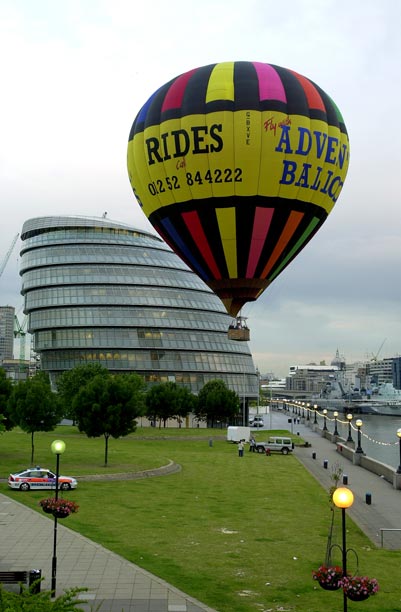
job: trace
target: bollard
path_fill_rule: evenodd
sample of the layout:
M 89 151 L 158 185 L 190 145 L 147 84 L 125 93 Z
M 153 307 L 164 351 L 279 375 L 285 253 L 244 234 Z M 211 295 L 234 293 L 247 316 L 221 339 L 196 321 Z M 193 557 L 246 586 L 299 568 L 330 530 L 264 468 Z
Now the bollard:
M 348 485 L 348 475 L 344 474 L 343 477 L 343 483 L 344 485 Z
M 328 467 L 328 460 L 324 460 L 323 465 L 324 469 L 327 469 Z
M 371 505 L 372 498 L 372 494 L 368 492 L 367 492 L 365 497 L 366 503 L 367 505 Z
M 312 459 L 314 459 L 315 461 L 316 457 L 316 452 L 313 452 L 312 455 Z
M 29 585 L 30 591 L 32 594 L 36 594 L 40 593 L 41 587 L 41 570 L 33 569 L 29 571 Z

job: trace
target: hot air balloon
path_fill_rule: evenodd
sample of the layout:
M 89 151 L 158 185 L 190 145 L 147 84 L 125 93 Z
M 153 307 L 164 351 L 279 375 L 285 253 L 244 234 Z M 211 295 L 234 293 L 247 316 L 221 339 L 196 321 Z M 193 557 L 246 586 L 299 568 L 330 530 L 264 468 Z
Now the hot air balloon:
M 176 77 L 156 91 L 139 111 L 130 131 L 127 157 L 128 173 L 134 193 L 145 214 L 158 233 L 185 262 L 219 297 L 232 317 L 237 317 L 243 305 L 256 299 L 298 254 L 323 224 L 339 197 L 347 172 L 349 160 L 349 141 L 343 118 L 335 103 L 322 89 L 307 78 L 291 70 L 265 63 L 240 61 L 219 63 L 197 68 Z M 238 317 L 240 327 L 244 318 Z

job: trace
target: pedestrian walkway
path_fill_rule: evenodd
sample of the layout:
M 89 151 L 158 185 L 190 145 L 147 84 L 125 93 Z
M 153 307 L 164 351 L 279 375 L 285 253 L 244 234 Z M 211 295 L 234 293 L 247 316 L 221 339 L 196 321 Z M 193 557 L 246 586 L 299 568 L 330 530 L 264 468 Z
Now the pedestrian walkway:
M 123 558 L 64 526 L 58 520 L 57 557 L 57 595 L 62 594 L 65 589 L 76 587 L 87 587 L 88 591 L 79 596 L 89 603 L 81 605 L 83 611 L 116 612 L 216 612 L 205 605 Z M 51 590 L 51 562 L 53 554 L 53 524 L 51 520 L 0 493 L 0 539 L 1 543 L 0 570 L 22 570 L 41 569 L 44 577 L 42 589 Z
M 346 486 L 351 489 L 354 495 L 354 503 L 347 513 L 375 545 L 390 549 L 401 549 L 401 490 L 394 489 L 392 485 L 383 478 L 351 462 L 337 451 L 337 445 L 322 436 L 320 431 L 313 431 L 310 420 L 295 425 L 294 432 L 312 445 L 308 448 L 296 447 L 295 454 L 297 458 L 325 489 L 329 490 L 333 483 L 331 476 L 333 467 L 337 464 L 341 467 L 348 480 Z M 294 416 L 284 413 L 274 413 L 273 419 L 274 427 L 289 429 L 288 418 Z M 344 486 L 341 479 L 338 486 Z M 367 503 L 367 495 L 371 502 Z M 326 461 L 327 468 L 324 467 Z

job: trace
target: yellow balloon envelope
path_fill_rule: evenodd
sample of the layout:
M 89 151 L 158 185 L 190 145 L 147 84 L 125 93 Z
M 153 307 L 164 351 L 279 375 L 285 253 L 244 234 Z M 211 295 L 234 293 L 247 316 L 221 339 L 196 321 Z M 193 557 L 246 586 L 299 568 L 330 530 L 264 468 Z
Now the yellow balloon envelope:
M 224 62 L 197 68 L 175 78 L 155 92 L 138 113 L 131 130 L 128 147 L 128 171 L 134 193 L 145 214 L 160 235 L 221 299 L 230 315 L 236 316 L 245 303 L 256 299 L 294 258 L 320 228 L 338 199 L 347 173 L 349 158 L 349 142 L 343 118 L 333 100 L 309 79 L 283 67 L 255 62 Z

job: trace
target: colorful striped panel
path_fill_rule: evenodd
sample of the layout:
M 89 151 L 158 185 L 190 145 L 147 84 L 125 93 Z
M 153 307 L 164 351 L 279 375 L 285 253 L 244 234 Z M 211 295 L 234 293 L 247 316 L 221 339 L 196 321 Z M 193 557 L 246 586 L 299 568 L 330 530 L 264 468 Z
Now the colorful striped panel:
M 162 105 L 161 112 L 164 112 L 173 109 L 181 108 L 183 99 L 188 82 L 197 69 L 194 69 L 176 78 L 172 84 L 167 92 Z
M 246 278 L 250 278 L 254 277 L 256 268 L 269 230 L 274 211 L 274 208 L 266 208 L 256 207 L 253 228 L 246 274 Z
M 295 211 L 291 211 L 290 215 L 281 234 L 271 255 L 265 267 L 260 276 L 260 278 L 266 278 L 288 244 L 303 218 L 305 214 Z
M 313 232 L 320 221 L 318 218 L 314 217 L 305 231 L 286 257 L 280 265 L 275 271 L 273 275 L 269 278 L 270 282 L 278 275 L 281 271 L 291 260 L 303 247 L 304 243 L 308 240 L 311 233 Z
M 205 282 L 210 279 L 210 275 L 206 273 L 197 260 L 192 256 L 191 252 L 183 241 L 171 222 L 167 217 L 161 221 L 164 231 L 157 228 L 160 234 L 164 237 L 164 234 L 167 233 L 167 242 L 172 245 L 173 250 L 179 250 L 188 263 Z
M 224 208 L 216 209 L 216 213 L 226 262 L 229 278 L 235 278 L 238 276 L 237 255 L 236 221 L 236 210 L 233 206 L 232 208 Z
M 209 268 L 215 280 L 223 278 L 222 277 L 209 245 L 208 240 L 203 229 L 198 213 L 195 211 L 184 213 L 182 213 L 182 218 L 194 241 L 201 254 Z
M 297 79 L 300 83 L 305 93 L 307 99 L 308 105 L 310 109 L 316 109 L 326 113 L 326 109 L 322 99 L 319 93 L 315 87 L 308 79 L 301 75 L 293 71 L 290 71 Z
M 271 65 L 258 62 L 253 62 L 258 79 L 259 87 L 259 100 L 278 100 L 285 103 L 287 102 L 287 97 L 281 80 L 276 70 Z

